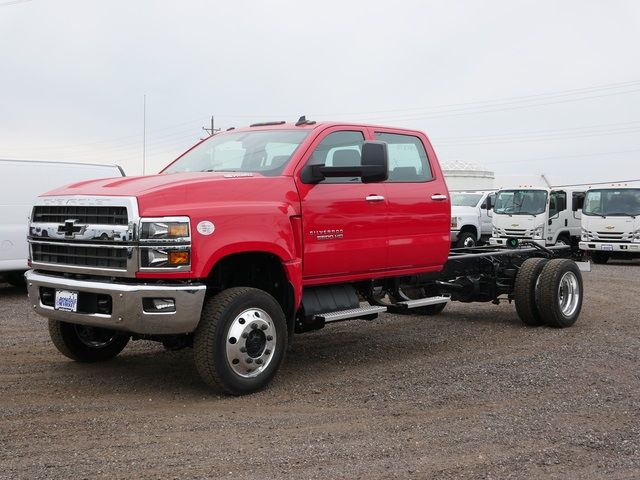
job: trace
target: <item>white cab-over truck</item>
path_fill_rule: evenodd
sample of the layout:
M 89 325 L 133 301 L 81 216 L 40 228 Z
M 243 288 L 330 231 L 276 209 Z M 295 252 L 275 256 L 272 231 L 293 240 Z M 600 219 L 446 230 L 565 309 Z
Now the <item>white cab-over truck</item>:
M 570 188 L 557 188 L 553 189 L 534 187 L 500 189 L 497 193 L 493 213 L 493 231 L 490 240 L 491 245 L 507 245 L 509 239 L 516 238 L 520 241 L 532 241 L 542 246 L 565 245 L 577 246 L 580 238 L 581 228 L 581 213 L 580 209 L 584 195 L 584 190 L 578 190 Z
M 605 187 L 595 187 L 587 190 L 582 213 L 582 232 L 579 248 L 589 254 L 594 263 L 602 264 L 607 262 L 610 258 L 635 258 L 640 257 L 640 187 L 632 188 L 618 184 Z
M 491 211 L 495 202 L 495 191 L 455 191 L 451 192 L 451 241 L 454 246 L 459 248 L 476 246 L 478 243 L 486 241 L 491 237 L 492 231 L 492 220 Z

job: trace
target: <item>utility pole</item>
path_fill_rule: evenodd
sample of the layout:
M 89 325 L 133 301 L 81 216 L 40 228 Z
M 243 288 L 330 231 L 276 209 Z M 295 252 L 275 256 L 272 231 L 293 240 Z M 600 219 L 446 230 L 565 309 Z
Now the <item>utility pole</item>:
M 201 128 L 208 133 L 208 136 L 211 136 L 222 130 L 220 128 L 216 129 L 215 127 L 214 120 L 214 116 L 211 116 L 210 121 L 210 128 L 204 127 Z
M 146 93 L 143 96 L 143 140 L 142 163 L 142 173 L 144 177 L 146 168 Z

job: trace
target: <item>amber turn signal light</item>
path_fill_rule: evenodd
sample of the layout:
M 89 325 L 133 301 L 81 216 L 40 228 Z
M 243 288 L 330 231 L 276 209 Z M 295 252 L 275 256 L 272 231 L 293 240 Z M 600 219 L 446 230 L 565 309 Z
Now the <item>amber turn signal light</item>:
M 188 226 L 186 223 L 173 223 L 168 225 L 168 235 L 171 237 L 189 237 Z
M 190 261 L 190 256 L 188 251 L 173 251 L 168 253 L 168 263 L 171 265 L 188 265 Z

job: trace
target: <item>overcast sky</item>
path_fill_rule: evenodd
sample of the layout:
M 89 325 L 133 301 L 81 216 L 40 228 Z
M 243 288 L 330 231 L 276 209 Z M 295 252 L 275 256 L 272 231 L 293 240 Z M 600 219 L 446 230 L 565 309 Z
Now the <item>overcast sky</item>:
M 301 113 L 314 120 L 366 121 L 425 130 L 433 143 L 441 162 L 460 160 L 478 163 L 500 174 L 544 173 L 556 184 L 640 178 L 640 1 L 404 1 L 251 1 L 143 0 L 0 0 L 0 158 L 63 160 L 121 164 L 130 175 L 142 172 L 143 94 L 147 97 L 147 172 L 155 172 L 199 139 L 210 115 L 215 115 L 217 126 L 225 128 L 263 120 L 296 120 Z

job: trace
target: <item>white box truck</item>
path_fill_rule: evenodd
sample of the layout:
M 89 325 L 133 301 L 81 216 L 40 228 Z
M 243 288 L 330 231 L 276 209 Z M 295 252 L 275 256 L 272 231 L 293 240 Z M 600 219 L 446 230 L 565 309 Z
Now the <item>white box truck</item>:
M 605 263 L 611 258 L 640 258 L 640 185 L 634 187 L 627 184 L 612 184 L 608 186 L 599 186 L 591 188 L 586 192 L 583 208 L 581 240 L 578 247 L 589 254 L 594 263 L 601 264 Z
M 33 203 L 40 194 L 64 185 L 90 179 L 117 177 L 124 177 L 124 172 L 118 165 L 104 165 L 80 163 L 10 160 L 0 160 L 0 178 L 4 183 L 0 191 L 0 281 L 3 279 L 13 285 L 23 284 L 23 274 L 28 268 L 28 255 L 27 232 L 29 217 Z
M 451 241 L 454 246 L 458 248 L 473 247 L 482 242 L 486 241 L 491 237 L 492 231 L 492 218 L 491 213 L 495 200 L 495 190 L 488 190 L 486 191 L 450 191 L 451 203 Z
M 532 241 L 542 246 L 565 245 L 571 245 L 577 247 L 580 239 L 581 229 L 581 213 L 580 209 L 584 195 L 584 189 L 567 188 L 563 187 L 555 188 L 528 187 L 523 187 L 502 189 L 497 192 L 495 204 L 493 211 L 493 228 L 490 245 L 506 245 L 509 239 L 516 238 L 520 241 Z

